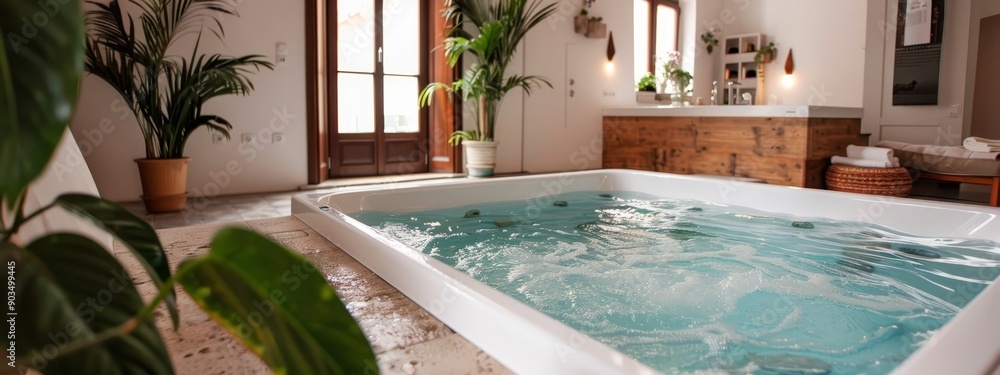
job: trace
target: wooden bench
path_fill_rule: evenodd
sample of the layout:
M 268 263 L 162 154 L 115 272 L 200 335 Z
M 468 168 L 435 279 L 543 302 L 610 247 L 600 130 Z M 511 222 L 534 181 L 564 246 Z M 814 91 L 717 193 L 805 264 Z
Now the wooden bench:
M 922 171 L 919 177 L 922 179 L 937 181 L 951 182 L 968 183 L 982 185 L 987 185 L 991 186 L 990 195 L 990 205 L 997 208 L 1000 203 L 1000 176 L 969 176 L 942 174 Z

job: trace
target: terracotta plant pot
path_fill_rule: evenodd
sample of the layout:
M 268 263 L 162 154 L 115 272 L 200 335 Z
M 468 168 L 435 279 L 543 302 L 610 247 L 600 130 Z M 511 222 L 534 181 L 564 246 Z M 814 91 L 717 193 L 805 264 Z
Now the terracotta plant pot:
M 468 177 L 472 178 L 476 178 L 493 176 L 496 165 L 496 154 L 497 142 L 467 141 L 463 141 L 462 144 L 466 152 L 466 167 L 468 170 Z
M 582 34 L 587 33 L 588 29 L 588 17 L 584 15 L 578 15 L 574 17 L 574 29 L 575 33 Z
M 595 21 L 588 23 L 588 29 L 585 37 L 592 38 L 604 38 L 607 32 L 607 28 L 606 24 L 602 22 Z
M 141 197 L 148 213 L 176 212 L 185 208 L 187 195 L 186 187 L 189 158 L 178 158 L 174 159 L 135 159 L 139 169 L 143 193 Z

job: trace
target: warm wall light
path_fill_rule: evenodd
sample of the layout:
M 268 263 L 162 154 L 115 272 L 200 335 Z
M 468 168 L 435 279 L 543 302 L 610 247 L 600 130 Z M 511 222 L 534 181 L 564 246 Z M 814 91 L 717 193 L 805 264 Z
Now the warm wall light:
M 784 87 L 789 88 L 793 86 L 795 81 L 793 76 L 794 70 L 794 62 L 792 50 L 790 47 L 788 55 L 786 59 L 785 68 L 785 75 L 782 79 L 782 83 Z
M 795 81 L 793 75 L 787 75 L 787 74 L 783 76 L 781 81 L 783 86 L 787 88 L 794 86 Z
M 613 61 L 613 58 L 615 54 L 615 50 L 613 38 L 613 32 L 609 32 L 607 50 L 607 58 L 609 62 Z
M 787 58 L 786 57 L 785 69 L 785 73 L 788 75 L 792 75 L 794 71 L 794 63 L 792 50 L 793 49 L 789 48 L 789 52 Z

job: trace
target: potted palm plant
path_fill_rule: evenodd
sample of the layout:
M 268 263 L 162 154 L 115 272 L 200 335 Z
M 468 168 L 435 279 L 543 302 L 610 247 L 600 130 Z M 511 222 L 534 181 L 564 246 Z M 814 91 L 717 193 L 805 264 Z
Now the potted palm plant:
M 420 94 L 419 101 L 422 106 L 429 105 L 437 88 L 459 93 L 462 101 L 473 107 L 473 113 L 477 126 L 476 130 L 462 130 L 454 132 L 449 139 L 449 143 L 464 146 L 467 154 L 466 164 L 470 177 L 486 177 L 494 174 L 497 143 L 493 139 L 500 107 L 505 94 L 516 88 L 522 88 L 528 96 L 534 87 L 539 87 L 543 84 L 553 87 L 543 77 L 507 74 L 506 70 L 520 43 L 531 29 L 557 10 L 556 3 L 542 6 L 540 0 L 452 0 L 444 11 L 444 16 L 453 26 L 444 45 L 445 54 L 452 68 L 458 63 L 462 55 L 468 52 L 478 59 L 464 72 L 463 77 L 450 85 L 438 82 L 429 84 Z M 464 28 L 465 21 L 475 26 L 477 35 L 473 35 Z
M 203 113 L 203 105 L 213 98 L 228 95 L 247 95 L 254 89 L 248 75 L 263 68 L 272 69 L 272 65 L 260 55 L 233 57 L 216 54 L 206 55 L 198 50 L 203 32 L 208 31 L 221 39 L 224 33 L 219 16 L 236 14 L 233 5 L 225 0 L 131 0 L 141 11 L 135 24 L 132 15 L 124 11 L 117 0 L 105 4 L 92 1 L 95 9 L 87 12 L 86 18 L 90 31 L 86 41 L 85 60 L 86 71 L 106 81 L 120 94 L 135 116 L 144 138 L 145 157 L 137 160 L 143 192 L 142 198 L 148 212 L 167 212 L 181 210 L 185 207 L 188 158 L 183 156 L 186 142 L 193 132 L 203 126 L 228 138 L 232 125 L 220 116 Z M 197 38 L 189 56 L 167 55 L 167 49 L 179 39 L 190 34 Z M 133 30 L 136 22 L 142 27 L 141 39 Z

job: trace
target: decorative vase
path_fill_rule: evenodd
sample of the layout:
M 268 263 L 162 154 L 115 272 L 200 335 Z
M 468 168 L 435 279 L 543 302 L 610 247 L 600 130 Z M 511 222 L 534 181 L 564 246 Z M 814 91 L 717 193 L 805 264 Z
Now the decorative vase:
M 473 178 L 477 178 L 493 176 L 496 165 L 496 150 L 499 142 L 469 141 L 463 141 L 462 144 L 466 153 L 466 167 L 468 171 L 468 177 Z
M 580 34 L 586 34 L 588 30 L 588 17 L 584 15 L 578 15 L 574 17 L 574 29 L 575 33 Z
M 150 213 L 177 212 L 185 208 L 187 196 L 186 188 L 189 157 L 170 159 L 135 159 L 139 170 L 143 193 L 142 197 L 146 210 Z
M 657 85 L 657 89 L 656 93 L 658 94 L 662 94 L 666 93 L 666 89 L 667 83 L 665 82 L 658 82 Z
M 685 107 L 690 105 L 690 96 L 683 88 L 671 94 L 670 98 L 671 100 L 671 106 L 680 107 Z

